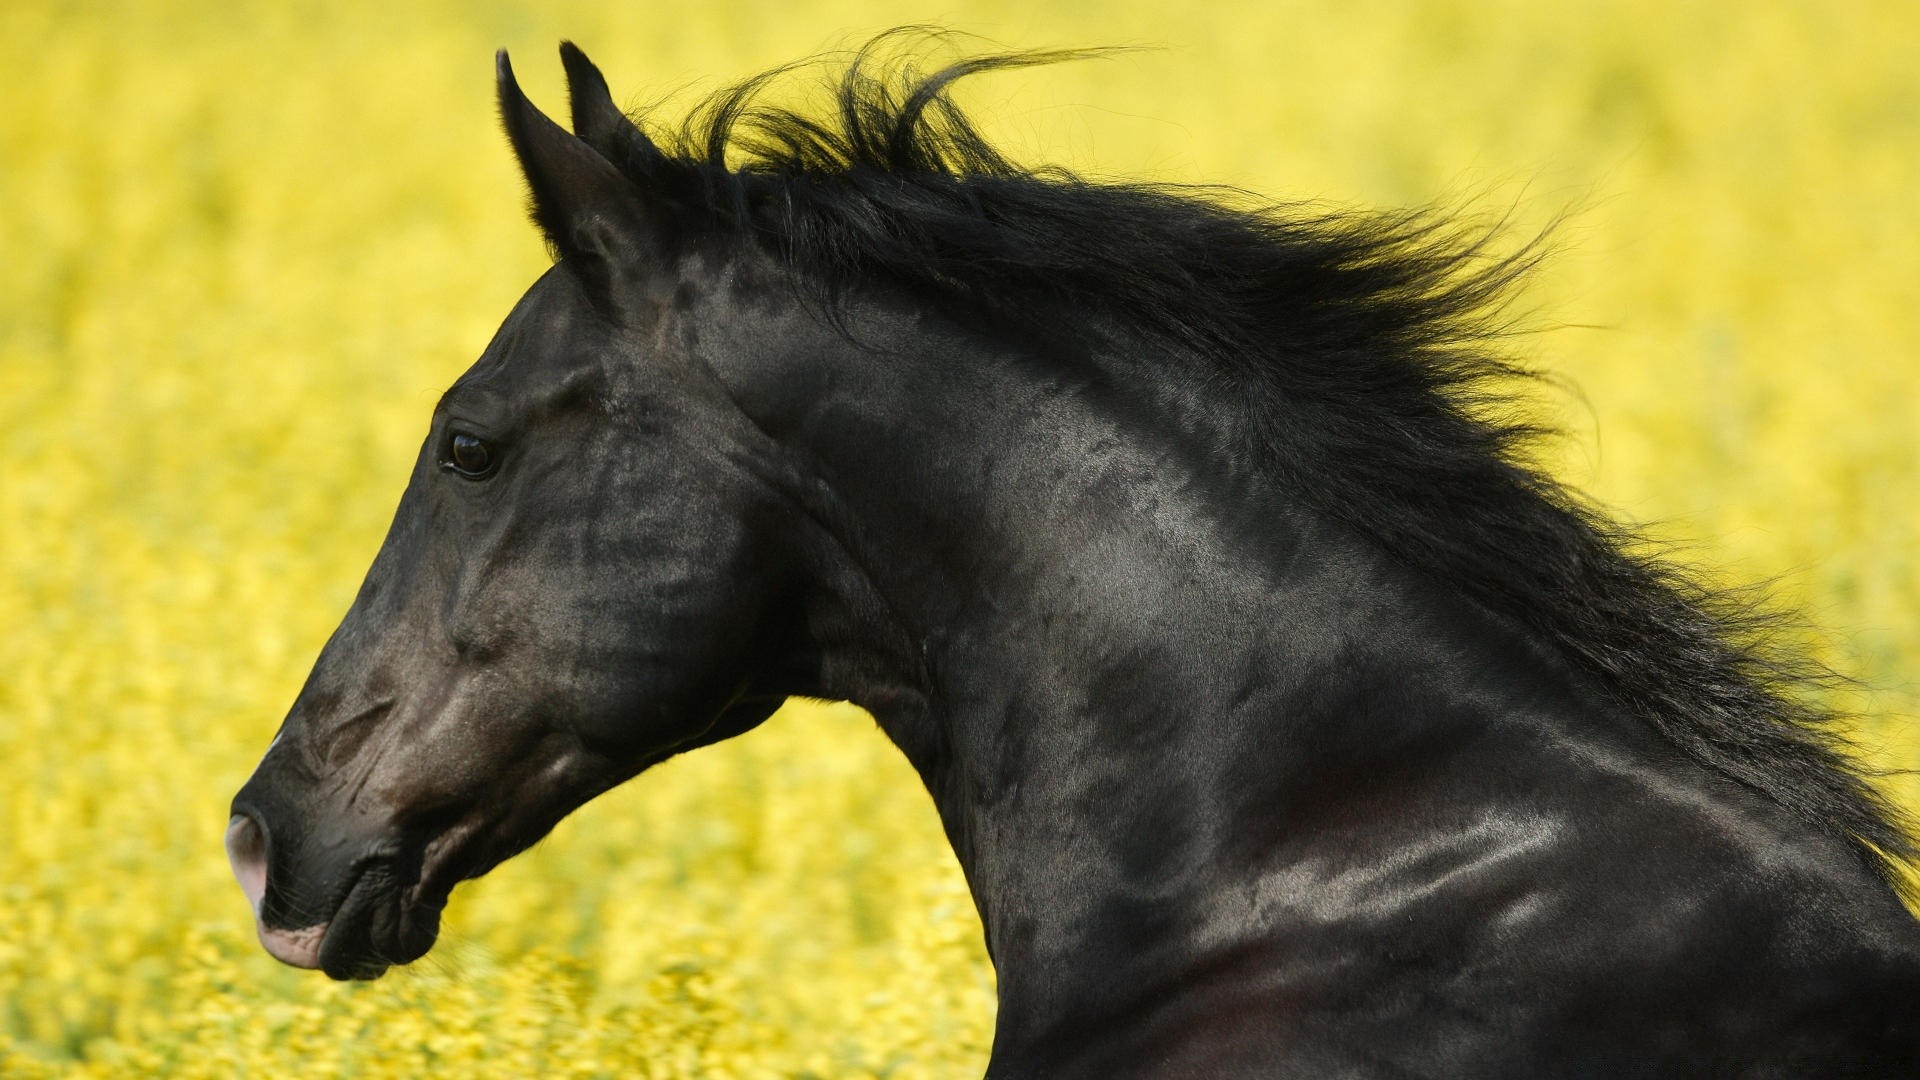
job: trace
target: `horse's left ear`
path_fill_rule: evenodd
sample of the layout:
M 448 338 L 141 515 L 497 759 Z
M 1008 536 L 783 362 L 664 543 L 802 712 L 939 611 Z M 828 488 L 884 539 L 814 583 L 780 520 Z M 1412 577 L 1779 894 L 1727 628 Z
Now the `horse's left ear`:
M 517 84 L 505 50 L 498 51 L 496 59 L 499 105 L 503 123 L 529 186 L 532 215 L 562 259 L 578 274 L 595 300 L 614 312 L 637 297 L 636 291 L 660 261 L 663 244 L 659 223 L 649 214 L 642 192 L 584 140 L 567 132 L 532 105 Z

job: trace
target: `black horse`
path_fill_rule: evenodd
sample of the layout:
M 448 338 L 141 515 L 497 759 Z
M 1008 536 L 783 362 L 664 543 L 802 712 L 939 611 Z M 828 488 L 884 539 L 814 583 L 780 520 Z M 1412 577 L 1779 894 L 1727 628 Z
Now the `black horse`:
M 450 889 L 527 847 L 575 807 L 667 757 L 753 729 L 790 695 L 852 700 L 870 711 L 923 777 L 973 891 L 999 978 L 992 1077 L 1758 1075 L 1920 1073 L 1920 928 L 1895 886 L 1914 841 L 1845 755 L 1796 662 L 1737 601 L 1708 592 L 1525 462 L 1526 427 L 1501 408 L 1517 372 L 1500 358 L 1498 308 L 1532 250 L 1496 258 L 1477 233 L 1427 214 L 1308 213 L 1211 191 L 1100 182 L 1013 165 L 982 139 L 947 94 L 956 78 L 1060 55 L 975 57 L 924 75 L 884 61 L 887 41 L 849 66 L 827 118 L 766 105 L 760 79 L 711 99 L 679 132 L 651 137 L 615 107 L 599 71 L 568 45 L 573 135 L 530 106 L 499 56 L 499 107 L 557 262 L 527 293 L 475 365 L 442 397 L 384 546 L 257 772 L 236 797 L 226 842 L 271 954 L 337 978 L 370 978 L 429 949 Z

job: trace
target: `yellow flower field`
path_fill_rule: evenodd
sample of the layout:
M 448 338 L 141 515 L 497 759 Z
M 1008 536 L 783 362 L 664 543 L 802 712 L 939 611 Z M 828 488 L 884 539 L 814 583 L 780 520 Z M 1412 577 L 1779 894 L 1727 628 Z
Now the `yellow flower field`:
M 1920 768 L 1920 63 L 1920 8 L 1909 2 L 1559 5 L 1510 0 L 1338 4 L 976 1 L 920 6 L 843 0 L 702 3 L 14 0 L 0 6 L 0 1076 L 969 1076 L 985 1064 L 994 988 L 969 898 L 918 779 L 861 713 L 846 706 L 794 707 L 751 736 L 670 764 L 582 810 L 534 850 L 460 891 L 432 956 L 371 985 L 341 985 L 278 966 L 261 951 L 221 850 L 227 802 L 262 751 L 376 549 L 437 394 L 475 355 L 545 259 L 493 114 L 491 49 L 507 45 L 534 100 L 563 110 L 557 40 L 579 40 L 633 104 L 705 87 L 905 21 L 934 20 L 1014 45 L 1152 44 L 1161 50 L 991 79 L 966 95 L 1018 152 L 1096 173 L 1239 183 L 1273 195 L 1378 205 L 1464 199 L 1527 230 L 1572 207 L 1555 257 L 1524 300 L 1539 331 L 1520 345 L 1572 388 L 1548 401 L 1569 435 L 1551 451 L 1566 476 L 1740 580 L 1779 575 L 1779 592 L 1824 628 L 1823 655 L 1871 686 L 1852 702 L 1877 765 Z M 1888 790 L 1920 807 L 1920 780 L 1894 777 Z

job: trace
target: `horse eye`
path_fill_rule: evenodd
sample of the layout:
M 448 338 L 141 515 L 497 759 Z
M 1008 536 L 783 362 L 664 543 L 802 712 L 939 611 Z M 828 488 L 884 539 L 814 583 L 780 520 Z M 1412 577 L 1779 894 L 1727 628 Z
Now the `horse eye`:
M 451 437 L 449 467 L 454 471 L 468 478 L 480 478 L 490 473 L 493 461 L 491 451 L 487 444 L 476 436 L 465 433 L 456 433 Z

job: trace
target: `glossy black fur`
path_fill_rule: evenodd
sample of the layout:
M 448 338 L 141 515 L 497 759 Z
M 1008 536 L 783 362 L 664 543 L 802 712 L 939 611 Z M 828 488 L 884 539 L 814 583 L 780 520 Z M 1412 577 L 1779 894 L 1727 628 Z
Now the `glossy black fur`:
M 258 773 L 234 802 L 268 837 L 267 926 L 327 926 L 318 961 L 335 977 L 368 976 L 426 951 L 449 889 L 524 847 L 585 800 L 667 756 L 751 729 L 789 694 L 861 703 L 923 776 L 972 888 L 1001 984 L 992 1076 L 1506 1076 L 1920 1073 L 1920 928 L 1890 885 L 1914 843 L 1841 750 L 1805 685 L 1818 671 L 1765 642 L 1766 621 L 1700 587 L 1524 462 L 1525 427 L 1505 405 L 1516 371 L 1497 354 L 1499 302 L 1532 256 L 1494 257 L 1477 234 L 1424 214 L 1338 214 L 1258 205 L 1234 193 L 1098 183 L 1012 165 L 980 138 L 945 93 L 954 78 L 1060 54 L 970 59 L 921 77 L 885 62 L 892 36 L 850 66 L 826 118 L 761 106 L 764 78 L 713 98 L 676 137 L 650 137 L 616 109 L 597 70 L 567 47 L 575 137 L 532 109 L 501 62 L 502 113 L 557 260 L 441 404 L 385 546 Z M 488 468 L 463 476 L 455 435 L 484 441 Z

